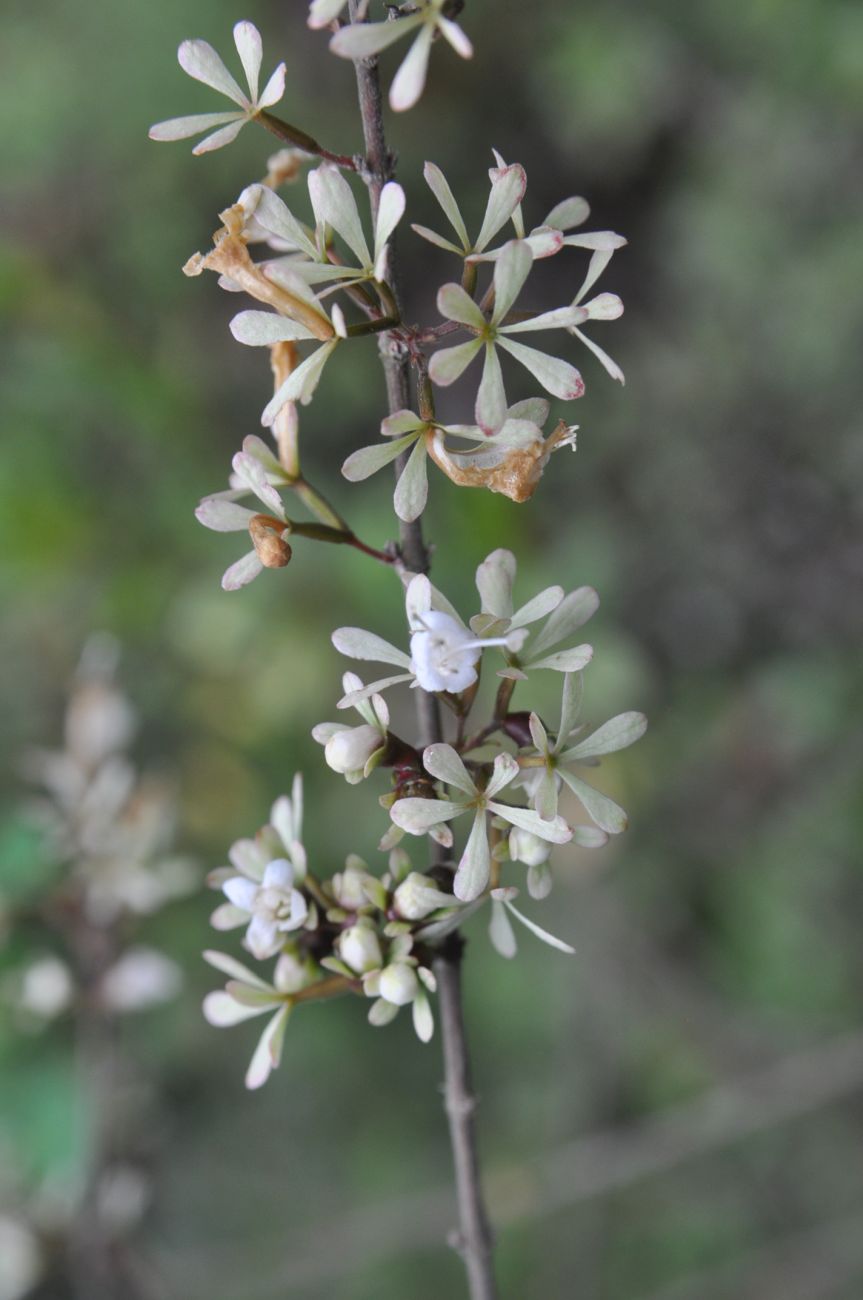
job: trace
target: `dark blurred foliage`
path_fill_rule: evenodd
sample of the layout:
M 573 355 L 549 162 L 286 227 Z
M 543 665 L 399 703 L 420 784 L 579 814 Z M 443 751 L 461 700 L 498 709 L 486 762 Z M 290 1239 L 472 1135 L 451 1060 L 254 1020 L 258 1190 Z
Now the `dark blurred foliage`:
M 571 192 L 591 199 L 592 225 L 630 237 L 599 287 L 622 293 L 628 314 L 593 332 L 626 369 L 623 391 L 584 353 L 579 453 L 556 456 L 533 504 L 521 507 L 434 479 L 429 517 L 437 583 L 468 613 L 475 565 L 501 543 L 518 552 L 522 593 L 551 582 L 596 584 L 603 598 L 586 685 L 590 716 L 643 707 L 652 720 L 646 740 L 608 765 L 607 786 L 631 811 L 632 831 L 602 854 L 557 853 L 554 928 L 578 945 L 573 961 L 527 942 L 513 965 L 493 955 L 477 922 L 467 973 L 468 1015 L 482 1100 L 481 1143 L 499 1219 L 502 1292 L 513 1299 L 857 1298 L 863 1289 L 860 1066 L 831 1050 L 860 1023 L 861 789 L 860 404 L 863 9 L 853 0 L 687 4 L 679 0 L 469 0 L 462 19 L 478 50 L 471 65 L 437 50 L 422 106 L 392 124 L 413 220 L 438 224 L 420 164 L 433 157 L 478 220 L 492 144 L 528 168 L 528 221 Z M 191 516 L 197 497 L 223 486 L 231 454 L 257 425 L 270 380 L 263 356 L 233 344 L 225 325 L 237 302 L 178 271 L 244 184 L 263 175 L 271 140 L 249 127 L 231 149 L 196 160 L 187 145 L 148 144 L 150 121 L 218 106 L 173 61 L 179 39 L 201 34 L 228 55 L 233 20 L 252 17 L 264 32 L 265 71 L 286 56 L 290 86 L 281 110 L 337 150 L 359 147 L 351 69 L 304 28 L 305 4 L 189 0 L 131 5 L 13 1 L 3 9 L 0 164 L 6 179 L 0 260 L 4 417 L 0 511 L 3 616 L 2 880 L 30 878 L 40 861 L 17 768 L 25 746 L 55 742 L 66 685 L 89 630 L 107 627 L 124 642 L 123 682 L 145 718 L 139 757 L 175 774 L 183 789 L 183 847 L 214 866 L 231 840 L 255 827 L 298 767 L 308 774 L 310 851 L 331 871 L 350 850 L 372 855 L 380 827 L 367 787 L 349 788 L 325 768 L 309 728 L 332 714 L 343 667 L 327 636 L 346 622 L 400 636 L 402 608 L 390 575 L 359 556 L 299 542 L 291 566 L 229 596 L 217 584 L 238 543 L 203 531 Z M 127 1030 L 129 1052 L 160 1080 L 165 1102 L 146 1135 L 157 1192 L 144 1243 L 170 1294 L 210 1300 L 402 1300 L 461 1294 L 460 1264 L 440 1243 L 451 1217 L 437 1045 L 419 1047 L 404 1024 L 372 1032 L 353 1001 L 295 1016 L 281 1073 L 256 1097 L 241 1088 L 255 1027 L 216 1034 L 199 1017 L 209 900 L 200 895 L 155 922 L 158 942 L 189 969 L 186 999 Z M 387 483 L 348 486 L 335 471 L 345 453 L 375 438 L 384 396 L 373 341 L 336 358 L 303 425 L 305 460 L 361 534 L 380 546 L 394 531 Z M 20 1039 L 0 1028 L 2 1146 L 24 1189 L 76 1157 L 69 1073 L 61 1038 Z M 434 290 L 452 263 L 404 231 L 409 316 L 434 322 Z M 776 1079 L 776 1113 L 756 1114 L 775 1061 L 802 1051 L 805 1069 Z M 756 1083 L 709 1104 L 716 1087 L 751 1075 Z M 462 418 L 466 391 L 446 393 L 442 414 Z M 558 263 L 536 278 L 556 306 Z M 599 1130 L 615 1141 L 569 1145 Z M 537 702 L 554 717 L 554 685 Z

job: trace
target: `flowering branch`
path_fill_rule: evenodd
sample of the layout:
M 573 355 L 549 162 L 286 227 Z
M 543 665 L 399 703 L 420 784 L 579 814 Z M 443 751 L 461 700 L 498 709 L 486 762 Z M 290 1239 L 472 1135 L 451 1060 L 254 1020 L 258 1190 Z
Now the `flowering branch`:
M 547 435 L 550 401 L 532 394 L 511 402 L 504 373 L 514 359 L 550 397 L 569 404 L 584 394 L 583 376 L 569 359 L 524 342 L 520 336 L 555 331 L 566 348 L 577 338 L 620 383 L 621 368 L 580 328 L 591 320 L 616 320 L 623 308 L 616 294 L 586 295 L 625 240 L 611 231 L 581 232 L 590 209 L 580 196 L 562 199 L 536 227 L 525 223 L 526 171 L 494 151 L 486 209 L 478 231 L 471 235 L 445 174 L 429 161 L 423 175 L 452 233 L 412 225 L 413 233 L 457 258 L 458 276 L 440 287 L 435 300 L 443 323 L 408 325 L 404 317 L 395 231 L 407 208 L 386 137 L 377 53 L 407 34 L 413 41 L 388 93 L 391 107 L 404 112 L 420 98 L 436 42 L 470 59 L 473 46 L 457 23 L 460 0 L 423 0 L 388 6 L 387 22 L 369 22 L 369 0 L 312 0 L 308 25 L 332 30 L 331 51 L 354 61 L 365 155 L 350 158 L 322 150 L 312 137 L 269 113 L 285 89 L 282 64 L 259 95 L 260 37 L 250 23 L 236 24 L 235 40 L 249 87 L 245 94 L 206 42 L 184 42 L 179 59 L 185 70 L 233 100 L 240 112 L 157 124 L 156 139 L 178 139 L 216 126 L 196 152 L 223 146 L 254 118 L 306 154 L 283 150 L 222 214 L 213 249 L 190 259 L 185 273 L 217 272 L 220 286 L 262 305 L 235 314 L 229 329 L 239 344 L 269 349 L 274 388 L 260 418 L 276 446 L 250 435 L 234 458 L 227 488 L 202 499 L 197 518 L 214 531 L 247 533 L 253 548 L 227 569 L 222 584 L 229 591 L 290 562 L 292 536 L 350 546 L 392 567 L 403 583 L 409 650 L 360 627 L 339 627 L 331 640 L 350 659 L 388 664 L 388 675 L 369 682 L 346 671 L 337 710 L 356 709 L 360 725 L 323 721 L 312 730 L 330 768 L 354 784 L 389 769 L 393 787 L 378 800 L 391 819 L 378 847 L 389 855 L 387 872 L 378 877 L 354 853 L 330 880 L 311 872 L 302 838 L 302 782 L 273 804 L 268 823 L 251 839 L 237 841 L 209 883 L 225 897 L 211 917 L 216 930 L 244 929 L 244 946 L 257 962 L 276 960 L 268 979 L 220 951 L 204 955 L 228 980 L 205 1000 L 206 1018 L 220 1027 L 265 1015 L 266 1023 L 246 1074 L 249 1088 L 260 1087 L 279 1063 L 287 1020 L 300 1004 L 348 992 L 371 999 L 369 1022 L 382 1027 L 409 1005 L 418 1038 L 428 1042 L 435 1027 L 429 993 L 440 992 L 447 1114 L 455 1167 L 462 1251 L 472 1300 L 496 1297 L 490 1232 L 482 1194 L 468 1051 L 461 1002 L 462 924 L 487 905 L 491 943 L 507 959 L 518 951 L 513 920 L 560 953 L 574 950 L 514 905 L 519 889 L 504 880 L 504 869 L 523 864 L 529 896 L 541 901 L 552 889 L 551 846 L 570 843 L 597 849 L 627 826 L 624 810 L 579 773 L 640 738 L 646 720 L 630 711 L 594 728 L 581 720 L 582 679 L 594 649 L 577 638 L 599 603 L 593 588 L 549 586 L 519 606 L 513 601 L 516 556 L 497 548 L 476 569 L 480 610 L 466 621 L 429 581 L 430 553 L 423 531 L 430 463 L 456 486 L 490 490 L 522 503 L 532 498 L 555 451 L 575 447 L 577 427 L 561 418 Z M 376 334 L 388 393 L 380 441 L 351 451 L 341 470 L 354 484 L 393 464 L 399 541 L 380 550 L 362 541 L 301 469 L 299 411 L 312 401 L 327 365 L 356 337 Z M 535 263 L 569 249 L 590 253 L 586 274 L 571 300 L 547 311 L 521 304 Z M 535 711 L 513 707 L 514 691 L 538 670 L 562 675 L 560 721 L 552 731 Z M 472 423 L 443 424 L 435 412 L 434 389 L 451 386 L 480 359 Z M 418 722 L 413 743 L 392 733 L 385 691 L 406 684 L 413 690 Z M 471 725 L 486 651 L 501 655 L 492 716 Z M 325 160 L 307 173 L 309 216 L 276 193 L 307 163 L 312 152 Z M 431 840 L 428 874 L 414 871 L 402 842 L 407 835 Z M 371 203 L 372 239 L 344 171 L 362 178 Z M 559 799 L 564 790 L 587 814 L 588 824 L 572 824 Z M 288 515 L 283 493 L 294 493 L 314 518 L 305 522 Z M 469 827 L 460 856 L 453 855 L 453 823 Z M 443 711 L 455 718 L 453 743 L 447 743 Z

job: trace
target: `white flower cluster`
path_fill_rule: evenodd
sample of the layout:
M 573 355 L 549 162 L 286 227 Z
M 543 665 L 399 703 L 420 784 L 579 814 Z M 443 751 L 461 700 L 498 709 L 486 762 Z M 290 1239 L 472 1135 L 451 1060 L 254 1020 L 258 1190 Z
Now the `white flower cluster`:
M 406 589 L 406 613 L 410 639 L 410 654 L 359 628 L 339 628 L 332 636 L 336 648 L 350 657 L 393 664 L 403 671 L 364 686 L 354 674 L 346 674 L 340 708 L 365 709 L 366 726 L 339 732 L 335 723 L 323 724 L 312 734 L 328 747 L 341 735 L 339 766 L 328 751 L 327 761 L 354 781 L 371 774 L 391 748 L 404 768 L 404 744 L 388 734 L 388 713 L 380 693 L 400 683 L 447 697 L 463 719 L 471 705 L 484 650 L 495 648 L 504 657 L 498 672 L 505 705 L 479 739 L 514 739 L 517 750 L 489 756 L 471 742 L 431 744 L 407 766 L 414 784 L 425 783 L 428 792 L 407 794 L 398 786 L 388 801 L 393 826 L 381 846 L 397 842 L 400 834 L 430 835 L 447 848 L 454 842 L 448 824 L 469 813 L 472 825 L 454 872 L 453 893 L 463 903 L 472 903 L 490 893 L 493 900 L 491 937 L 508 956 L 514 949 L 505 913 L 510 911 L 538 934 L 538 928 L 512 906 L 513 891 L 499 885 L 501 863 L 510 859 L 528 865 L 527 887 L 534 898 L 544 898 L 552 887 L 548 861 L 552 845 L 574 841 L 582 847 L 600 847 L 627 826 L 625 813 L 613 800 L 587 783 L 573 768 L 595 766 L 600 756 L 625 748 L 642 736 L 647 722 L 641 713 L 624 713 L 592 731 L 579 721 L 583 671 L 594 654 L 591 645 L 570 643 L 599 605 L 594 589 L 581 587 L 566 595 L 561 587 L 549 587 L 516 609 L 512 598 L 517 564 L 511 552 L 499 548 L 478 567 L 476 579 L 482 609 L 466 624 L 423 574 L 412 577 Z M 537 714 L 509 714 L 509 699 L 516 684 L 542 668 L 563 674 L 561 720 L 552 738 Z M 557 810 L 562 785 L 572 792 L 589 818 L 589 825 L 571 826 Z M 541 932 L 554 946 L 568 947 Z M 341 750 L 352 755 L 342 763 Z
M 275 960 L 271 978 L 264 978 L 226 953 L 206 951 L 205 960 L 229 977 L 225 988 L 207 995 L 203 1012 L 211 1023 L 222 1028 L 262 1015 L 269 1016 L 245 1078 L 248 1088 L 260 1087 L 279 1063 L 288 1016 L 296 1004 L 350 991 L 373 1000 L 368 1019 L 375 1027 L 390 1023 L 402 1006 L 411 1005 L 415 1033 L 425 1043 L 433 1034 L 433 1017 L 428 995 L 435 988 L 431 950 L 422 937 L 426 927 L 448 921 L 459 909 L 459 901 L 432 878 L 413 871 L 408 856 L 400 848 L 390 852 L 388 872 L 377 878 L 360 858 L 351 854 L 343 871 L 320 881 L 310 868 L 302 841 L 303 794 L 301 777 L 295 777 L 291 797 L 283 796 L 273 804 L 269 821 L 253 838 L 237 840 L 229 852 L 230 865 L 212 872 L 208 882 L 227 899 L 214 912 L 210 921 L 218 931 L 244 928 L 243 946 L 257 962 Z M 376 737 L 385 734 L 388 717 L 382 700 L 373 702 Z M 347 737 L 338 752 L 347 754 L 343 771 L 350 780 L 354 774 L 353 740 Z M 329 758 L 333 741 L 347 734 L 341 730 L 325 734 Z

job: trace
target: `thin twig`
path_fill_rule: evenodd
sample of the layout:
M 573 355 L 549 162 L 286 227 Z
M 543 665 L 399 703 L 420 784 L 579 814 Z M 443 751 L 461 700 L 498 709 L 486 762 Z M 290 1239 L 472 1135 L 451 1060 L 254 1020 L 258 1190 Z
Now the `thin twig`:
M 461 1002 L 460 970 L 462 941 L 449 942 L 434 963 L 440 993 L 446 1104 L 455 1169 L 460 1224 L 459 1247 L 467 1270 L 471 1300 L 495 1300 L 497 1293 L 493 1269 L 491 1240 L 480 1179 L 474 1111 L 476 1103 L 471 1089 L 469 1059 Z M 393 158 L 387 146 L 377 59 L 355 62 L 366 157 L 365 175 L 375 216 L 383 187 L 393 174 Z M 385 375 L 390 413 L 411 407 L 410 354 L 403 340 L 391 331 L 380 335 L 379 349 Z M 400 553 L 408 571 L 425 574 L 430 568 L 430 554 L 424 538 L 421 519 L 400 523 Z M 416 690 L 419 740 L 422 747 L 442 740 L 443 734 L 439 704 L 434 694 Z M 401 308 L 397 252 L 391 244 L 389 270 L 395 304 Z M 349 0 L 352 22 L 360 17 L 358 0 Z M 403 456 L 395 463 L 396 476 L 401 475 L 407 459 Z

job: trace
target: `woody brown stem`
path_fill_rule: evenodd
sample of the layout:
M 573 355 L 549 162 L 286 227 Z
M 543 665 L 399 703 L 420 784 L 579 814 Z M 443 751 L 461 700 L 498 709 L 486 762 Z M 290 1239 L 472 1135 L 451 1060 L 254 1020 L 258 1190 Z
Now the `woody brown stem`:
M 492 1254 L 492 1240 L 482 1192 L 474 1115 L 476 1103 L 471 1084 L 469 1055 L 461 1001 L 461 959 L 464 941 L 454 935 L 440 951 L 434 962 L 439 991 L 445 1077 L 444 1093 L 454 1164 L 460 1228 L 457 1243 L 465 1265 L 471 1300 L 497 1300 Z M 358 93 L 366 153 L 365 179 L 369 189 L 375 216 L 383 187 L 393 174 L 393 158 L 387 147 L 383 115 L 383 102 L 376 59 L 355 61 Z M 380 353 L 385 376 L 390 414 L 411 406 L 410 357 L 404 341 L 389 331 L 380 336 Z M 413 573 L 428 573 L 430 566 L 430 553 L 423 534 L 421 519 L 400 523 L 400 552 L 406 568 Z M 434 695 L 418 689 L 416 695 L 420 746 L 425 746 L 443 739 L 439 702 Z M 400 307 L 399 269 L 396 247 L 390 244 L 389 281 L 396 304 Z M 359 19 L 359 0 L 349 0 L 351 22 Z M 396 476 L 404 470 L 406 455 L 396 460 Z M 436 862 L 442 862 L 443 851 L 435 845 Z

